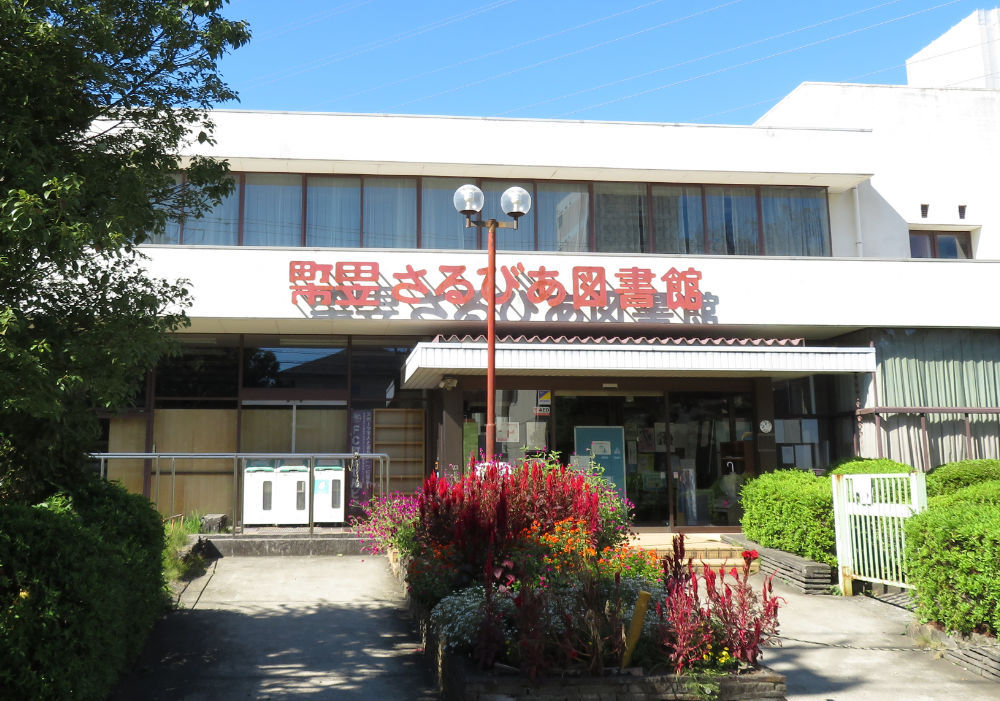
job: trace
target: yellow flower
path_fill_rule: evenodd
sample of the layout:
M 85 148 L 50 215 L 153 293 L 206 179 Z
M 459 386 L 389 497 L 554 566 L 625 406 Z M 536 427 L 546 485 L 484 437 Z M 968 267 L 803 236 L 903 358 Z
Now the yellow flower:
M 26 590 L 22 589 L 19 593 L 19 597 L 23 600 L 29 598 L 30 593 Z

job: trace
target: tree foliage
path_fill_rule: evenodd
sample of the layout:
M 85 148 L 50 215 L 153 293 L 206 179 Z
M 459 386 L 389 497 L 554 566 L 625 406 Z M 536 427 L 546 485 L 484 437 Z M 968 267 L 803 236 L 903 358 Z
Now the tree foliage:
M 210 106 L 236 98 L 217 75 L 217 62 L 226 51 L 239 47 L 250 38 L 246 23 L 226 19 L 220 12 L 226 0 L 0 0 L 0 227 L 0 500 L 34 500 L 72 481 L 96 435 L 95 409 L 114 411 L 124 406 L 169 343 L 164 333 L 184 324 L 187 293 L 182 283 L 148 279 L 142 271 L 142 254 L 134 248 L 173 217 L 199 215 L 231 190 L 227 164 L 203 158 L 182 161 L 177 154 L 188 140 L 211 141 Z

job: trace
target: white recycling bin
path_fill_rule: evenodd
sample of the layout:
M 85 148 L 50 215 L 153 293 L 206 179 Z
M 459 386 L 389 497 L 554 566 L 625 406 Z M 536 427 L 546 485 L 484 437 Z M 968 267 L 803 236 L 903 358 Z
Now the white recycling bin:
M 274 513 L 275 481 L 275 469 L 273 461 L 250 461 L 244 469 L 243 488 L 243 525 L 264 525 L 277 523 Z
M 344 504 L 346 475 L 342 460 L 320 461 L 314 469 L 314 496 L 313 515 L 315 523 L 342 523 L 346 521 Z
M 288 463 L 279 465 L 274 475 L 275 480 L 273 505 L 274 523 L 285 525 L 304 525 L 309 523 L 308 500 L 309 469 L 304 463 Z

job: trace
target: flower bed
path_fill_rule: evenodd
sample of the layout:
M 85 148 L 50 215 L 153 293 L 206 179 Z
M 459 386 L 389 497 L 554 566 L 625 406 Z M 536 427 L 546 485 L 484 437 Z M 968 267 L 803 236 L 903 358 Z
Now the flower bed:
M 743 568 L 699 571 L 685 556 L 682 536 L 675 537 L 673 553 L 661 560 L 653 553 L 627 546 L 629 504 L 598 477 L 533 460 L 506 472 L 492 466 L 456 481 L 429 477 L 417 497 L 417 517 L 401 514 L 402 528 L 380 528 L 384 533 L 413 532 L 404 539 L 397 570 L 404 573 L 412 608 L 420 617 L 428 651 L 438 653 L 435 664 L 446 698 L 521 697 L 529 688 L 531 698 L 784 698 L 783 682 L 774 674 L 758 671 L 761 649 L 776 637 L 779 600 L 772 594 L 769 580 L 758 593 L 747 580 L 757 553 L 745 550 Z M 607 673 L 628 666 L 646 668 L 627 674 Z M 541 690 L 557 678 L 553 696 Z

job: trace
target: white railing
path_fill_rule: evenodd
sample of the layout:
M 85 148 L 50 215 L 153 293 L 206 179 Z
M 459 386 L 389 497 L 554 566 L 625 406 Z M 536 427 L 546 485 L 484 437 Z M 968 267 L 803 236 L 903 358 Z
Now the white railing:
M 308 522 L 310 534 L 314 529 L 313 497 L 317 461 L 341 460 L 345 466 L 351 465 L 351 480 L 359 487 L 360 472 L 359 468 L 361 460 L 372 460 L 377 467 L 372 483 L 372 489 L 380 495 L 386 495 L 390 476 L 390 455 L 382 453 L 198 453 L 176 452 L 108 452 L 91 454 L 91 458 L 98 461 L 101 478 L 107 478 L 109 460 L 148 460 L 152 462 L 151 469 L 153 503 L 159 509 L 159 503 L 161 475 L 166 472 L 165 478 L 170 480 L 170 501 L 168 514 L 174 515 L 175 505 L 178 461 L 197 460 L 232 460 L 233 523 L 241 530 L 242 526 L 241 517 L 242 513 L 240 495 L 242 482 L 240 477 L 246 467 L 246 460 L 294 460 L 307 465 L 309 475 Z M 162 469 L 165 462 L 168 469 Z M 219 474 L 207 472 L 203 474 Z
M 901 474 L 832 475 L 837 558 L 839 567 L 839 582 L 842 594 L 853 595 L 853 579 L 888 585 L 911 588 L 906 579 L 904 564 L 905 544 L 904 524 L 906 519 L 926 509 L 927 504 L 925 475 L 920 472 Z

